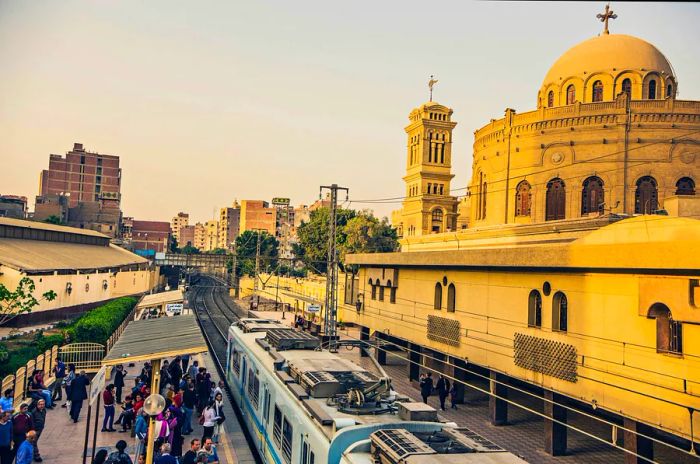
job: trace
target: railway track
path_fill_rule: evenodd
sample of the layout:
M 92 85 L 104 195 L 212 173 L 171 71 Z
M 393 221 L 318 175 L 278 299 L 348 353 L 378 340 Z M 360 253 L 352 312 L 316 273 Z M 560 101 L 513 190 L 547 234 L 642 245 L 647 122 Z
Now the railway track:
M 227 335 L 229 327 L 239 319 L 234 308 L 235 306 L 226 293 L 229 289 L 220 282 L 208 276 L 200 276 L 195 283 L 191 285 L 189 299 L 209 349 L 220 379 L 224 380 L 225 386 L 225 392 L 229 403 L 234 411 L 239 424 L 244 424 L 240 409 L 234 400 L 226 378 L 227 345 L 228 341 Z M 245 437 L 249 448 L 257 463 L 262 462 L 253 441 L 246 427 L 240 425 Z

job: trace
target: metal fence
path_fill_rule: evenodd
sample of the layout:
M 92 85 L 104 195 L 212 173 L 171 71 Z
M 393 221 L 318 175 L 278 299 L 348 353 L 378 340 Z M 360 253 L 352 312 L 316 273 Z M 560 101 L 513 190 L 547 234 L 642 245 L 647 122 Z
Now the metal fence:
M 73 343 L 59 347 L 59 355 L 65 364 L 75 364 L 77 373 L 82 370 L 95 372 L 100 369 L 102 360 L 105 355 L 105 346 L 97 343 Z
M 119 326 L 107 340 L 105 353 L 108 353 L 112 348 L 123 332 L 128 324 L 133 321 L 137 312 L 137 308 L 139 307 L 139 303 L 143 300 L 143 295 L 137 303 Z

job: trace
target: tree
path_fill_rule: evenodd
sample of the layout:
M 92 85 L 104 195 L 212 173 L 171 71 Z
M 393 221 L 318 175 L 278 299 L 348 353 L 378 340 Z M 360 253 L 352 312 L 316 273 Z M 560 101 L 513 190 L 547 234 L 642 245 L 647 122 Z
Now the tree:
M 199 249 L 188 244 L 180 250 L 181 253 L 188 254 L 199 254 L 200 252 L 200 250 Z
M 170 238 L 169 249 L 170 252 L 175 253 L 179 252 L 177 239 L 174 236 Z
M 245 231 L 236 238 L 237 272 L 237 276 L 246 275 L 253 275 L 255 270 L 256 253 L 258 238 L 258 234 L 260 234 L 260 270 L 263 272 L 269 272 L 275 269 L 277 265 L 278 250 L 279 244 L 276 238 L 266 232 L 249 231 Z
M 54 215 L 51 215 L 45 219 L 44 222 L 57 225 L 64 225 L 64 222 L 58 216 Z
M 227 254 L 227 253 L 226 249 L 222 248 L 215 248 L 215 249 L 205 252 L 206 254 L 223 255 Z
M 53 290 L 48 291 L 43 294 L 39 300 L 33 294 L 35 287 L 34 281 L 28 277 L 24 277 L 19 282 L 15 291 L 11 291 L 2 284 L 0 284 L 0 325 L 4 324 L 20 314 L 32 312 L 30 311 L 39 304 L 41 300 L 51 301 L 55 299 L 57 295 Z
M 302 222 L 297 231 L 298 243 L 293 244 L 293 252 L 297 258 L 305 264 L 307 268 L 319 273 L 325 273 L 328 250 L 330 209 L 326 208 L 320 208 L 311 212 L 309 222 Z M 338 246 L 342 247 L 346 239 L 344 228 L 348 221 L 355 217 L 355 211 L 346 209 L 338 208 L 337 213 L 336 242 Z
M 375 217 L 368 211 L 362 211 L 353 218 L 348 221 L 344 228 L 345 237 L 345 241 L 340 248 L 341 263 L 347 253 L 369 253 L 392 252 L 397 250 L 398 246 L 398 242 L 396 230 L 391 227 L 386 217 L 380 220 Z

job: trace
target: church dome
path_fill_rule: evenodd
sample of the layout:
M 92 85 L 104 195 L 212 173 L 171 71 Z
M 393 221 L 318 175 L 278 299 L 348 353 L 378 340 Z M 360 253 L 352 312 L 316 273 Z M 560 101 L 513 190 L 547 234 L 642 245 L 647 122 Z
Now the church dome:
M 646 84 L 647 76 L 655 76 L 659 80 L 658 84 L 672 83 L 670 95 L 663 95 L 660 91 L 655 98 L 674 95 L 676 80 L 672 66 L 666 57 L 653 45 L 639 38 L 622 34 L 603 34 L 582 42 L 569 49 L 552 66 L 544 78 L 539 97 L 544 98 L 547 92 L 554 88 L 554 92 L 564 92 L 569 83 L 575 84 L 577 88 L 581 85 L 581 93 L 577 92 L 577 100 L 584 102 L 591 101 L 583 96 L 588 94 L 585 87 L 590 87 L 589 82 L 594 75 L 603 76 L 603 83 L 612 82 L 617 83 L 618 78 L 624 74 L 632 73 L 631 79 L 633 87 L 639 84 L 639 91 L 632 90 L 632 99 L 648 98 L 641 86 Z M 619 86 L 605 101 L 612 99 L 620 90 Z M 558 105 L 555 100 L 554 106 L 567 103 L 561 101 Z M 668 93 L 665 88 L 663 93 Z

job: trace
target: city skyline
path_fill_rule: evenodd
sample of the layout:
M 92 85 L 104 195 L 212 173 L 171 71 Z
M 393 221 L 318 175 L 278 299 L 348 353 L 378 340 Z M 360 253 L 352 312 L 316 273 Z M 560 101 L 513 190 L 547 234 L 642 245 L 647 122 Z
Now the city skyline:
M 64 154 L 77 141 L 88 150 L 119 156 L 123 167 L 123 214 L 144 219 L 167 220 L 179 211 L 188 211 L 197 223 L 234 200 L 291 197 L 293 204 L 312 204 L 321 184 L 336 183 L 349 187 L 351 200 L 404 196 L 402 181 L 406 141 L 404 129 L 409 111 L 428 100 L 427 82 L 431 73 L 439 79 L 433 99 L 454 109 L 455 131 L 452 188 L 464 188 L 471 176 L 472 133 L 511 107 L 520 112 L 535 109 L 537 92 L 549 67 L 570 47 L 602 32 L 603 26 L 594 16 L 603 11 L 605 3 L 439 3 L 426 13 L 424 3 L 393 3 L 339 12 L 317 2 L 306 10 L 283 4 L 241 5 L 214 4 L 196 8 L 170 3 L 139 5 L 132 3 L 40 2 L 29 4 L 8 1 L 0 5 L 0 57 L 7 66 L 0 83 L 0 155 L 7 164 L 0 178 L 4 193 L 34 197 L 38 192 L 38 176 L 51 153 Z M 610 23 L 611 33 L 629 33 L 656 45 L 674 66 L 679 82 L 679 99 L 698 99 L 700 70 L 685 33 L 700 16 L 700 7 L 693 4 L 612 4 L 618 18 Z M 401 206 L 399 202 L 383 204 L 349 203 L 352 208 L 372 208 L 380 217 Z M 424 21 L 441 22 L 434 30 Z

